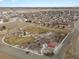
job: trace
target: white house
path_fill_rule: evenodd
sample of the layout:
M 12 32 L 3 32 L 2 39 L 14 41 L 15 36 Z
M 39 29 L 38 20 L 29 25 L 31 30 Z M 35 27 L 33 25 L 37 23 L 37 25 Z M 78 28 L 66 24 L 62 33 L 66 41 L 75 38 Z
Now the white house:
M 0 19 L 0 23 L 3 23 L 3 19 Z

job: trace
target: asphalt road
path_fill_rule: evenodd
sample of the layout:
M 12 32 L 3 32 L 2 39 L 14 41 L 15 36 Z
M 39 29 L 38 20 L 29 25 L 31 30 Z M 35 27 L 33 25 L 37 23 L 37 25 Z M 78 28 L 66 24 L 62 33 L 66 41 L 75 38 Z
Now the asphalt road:
M 4 45 L 4 47 L 3 45 L 0 49 L 0 52 L 8 53 L 7 54 L 12 56 L 16 58 L 17 59 L 52 59 L 52 58 L 56 59 L 58 57 L 55 56 L 51 57 L 41 56 L 34 54 L 31 53 L 27 54 L 26 55 L 25 51 L 19 50 L 15 48 Z
M 78 29 L 79 27 L 75 27 L 73 32 L 68 35 L 70 36 L 68 36 L 63 44 L 61 49 L 59 53 L 58 54 L 51 57 L 43 56 L 36 55 L 31 53 L 27 54 L 23 51 L 21 50 L 15 49 L 17 48 L 9 47 L 5 45 L 0 41 L 1 48 L 0 46 L 0 52 L 2 52 L 7 53 L 7 54 L 12 56 L 16 58 L 17 59 L 60 59 L 62 56 L 65 46 L 67 46 L 70 41 L 71 41 L 75 34 L 76 35 L 78 33 Z M 1 41 L 2 37 L 0 37 L 0 39 Z M 11 22 L 11 24 L 12 24 L 12 23 Z

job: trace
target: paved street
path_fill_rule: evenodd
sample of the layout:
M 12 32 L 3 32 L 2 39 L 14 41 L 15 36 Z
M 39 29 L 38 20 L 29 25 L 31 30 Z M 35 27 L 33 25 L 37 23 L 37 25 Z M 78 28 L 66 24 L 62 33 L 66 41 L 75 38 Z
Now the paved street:
M 4 46 L 0 48 L 0 51 L 3 52 L 7 53 L 8 54 L 17 58 L 18 59 L 41 59 L 39 58 L 44 59 L 52 59 L 52 58 L 44 56 L 41 56 L 35 55 L 31 53 L 29 55 L 25 54 L 25 52 L 14 48 L 12 47 Z

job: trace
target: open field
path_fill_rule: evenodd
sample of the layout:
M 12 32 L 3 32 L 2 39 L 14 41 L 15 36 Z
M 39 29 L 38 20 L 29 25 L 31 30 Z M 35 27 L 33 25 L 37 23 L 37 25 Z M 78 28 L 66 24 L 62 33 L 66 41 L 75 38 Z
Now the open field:
M 31 32 L 35 33 L 40 34 L 52 31 L 50 30 L 45 28 L 34 26 L 29 26 L 23 29 L 27 32 Z
M 30 42 L 30 43 L 34 41 L 35 40 L 34 37 L 30 36 L 31 37 L 19 37 L 14 36 L 6 38 L 8 40 L 5 40 L 6 42 L 12 45 L 17 45 L 18 44 L 19 45 Z
M 59 36 L 57 36 L 57 35 L 59 35 L 59 32 L 61 34 L 67 35 L 67 34 L 70 30 L 69 29 L 49 28 L 48 27 L 40 26 L 40 25 L 32 24 L 31 22 L 30 24 L 29 23 L 26 23 L 30 25 L 26 25 L 27 26 L 21 27 L 23 31 L 25 31 L 25 32 L 33 33 L 33 34 L 29 34 L 30 36 L 27 36 L 27 37 L 18 37 L 18 36 L 11 36 L 5 39 L 5 42 L 6 42 L 12 45 L 17 45 L 17 44 L 19 45 L 30 42 L 30 43 L 33 42 L 35 40 L 35 36 L 32 37 L 31 35 L 35 35 L 36 34 L 37 36 L 42 35 L 43 33 L 49 33 L 49 32 L 52 32 L 52 33 L 55 32 L 56 33 L 56 35 L 58 38 Z M 57 33 L 58 33 L 58 34 Z M 60 35 L 61 36 L 61 35 Z M 63 36 L 62 37 L 63 37 Z M 57 39 L 58 40 L 58 39 Z M 60 39 L 59 39 L 60 40 Z M 62 40 L 62 39 L 61 39 Z
M 62 32 L 66 34 L 70 31 L 70 29 L 60 28 L 53 28 L 55 27 L 49 28 L 50 27 L 41 26 L 36 24 L 28 23 L 30 25 L 27 25 L 21 28 L 27 32 L 33 32 L 39 34 L 45 33 L 48 32 Z

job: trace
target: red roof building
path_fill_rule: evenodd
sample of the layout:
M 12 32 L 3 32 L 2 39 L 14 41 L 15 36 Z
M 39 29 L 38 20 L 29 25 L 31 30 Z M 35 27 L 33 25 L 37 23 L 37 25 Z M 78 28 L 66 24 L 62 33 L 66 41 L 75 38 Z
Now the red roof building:
M 48 48 L 53 48 L 57 47 L 58 43 L 57 45 L 57 42 L 49 42 L 48 44 Z

